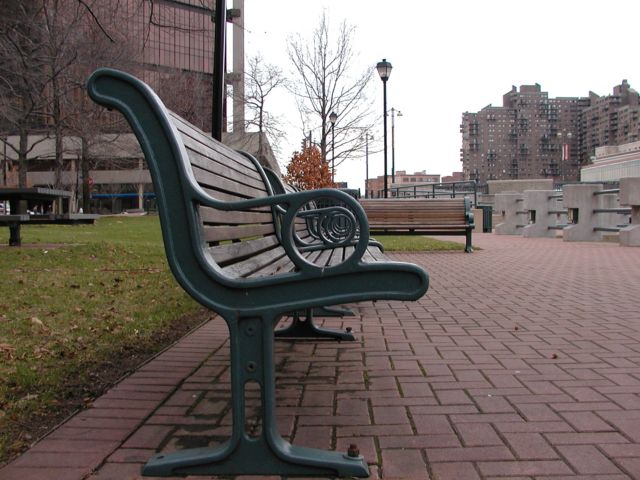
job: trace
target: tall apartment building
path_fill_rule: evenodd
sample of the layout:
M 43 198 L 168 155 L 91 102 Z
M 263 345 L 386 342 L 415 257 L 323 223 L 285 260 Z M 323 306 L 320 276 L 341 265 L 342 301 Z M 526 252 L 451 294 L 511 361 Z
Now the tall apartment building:
M 559 182 L 574 181 L 578 179 L 580 166 L 588 162 L 598 146 L 609 144 L 619 144 L 634 141 L 640 134 L 638 115 L 640 111 L 638 94 L 624 80 L 621 85 L 615 87 L 613 95 L 601 97 L 591 92 L 589 97 L 567 97 L 549 98 L 548 93 L 543 92 L 539 84 L 520 86 L 519 91 L 515 86 L 503 96 L 503 104 L 500 108 L 489 105 L 476 113 L 464 112 L 460 129 L 462 136 L 461 160 L 465 179 L 476 179 L 480 183 L 495 179 L 514 179 L 551 178 Z
M 623 80 L 622 84 L 613 88 L 613 95 L 600 97 L 590 92 L 589 105 L 581 111 L 581 125 L 583 141 L 581 151 L 587 160 L 594 155 L 596 148 L 602 146 L 615 146 L 640 140 L 640 96 L 635 90 L 631 89 L 627 81 Z

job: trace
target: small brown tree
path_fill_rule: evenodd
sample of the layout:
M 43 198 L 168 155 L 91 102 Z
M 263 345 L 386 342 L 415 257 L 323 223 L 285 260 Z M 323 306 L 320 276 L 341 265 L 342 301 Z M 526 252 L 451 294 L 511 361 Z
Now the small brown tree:
M 320 149 L 316 146 L 307 146 L 300 152 L 294 152 L 291 160 L 287 168 L 287 173 L 285 177 L 285 181 L 304 190 L 318 189 L 332 186 L 331 175 L 330 169 L 328 163 L 323 160 Z

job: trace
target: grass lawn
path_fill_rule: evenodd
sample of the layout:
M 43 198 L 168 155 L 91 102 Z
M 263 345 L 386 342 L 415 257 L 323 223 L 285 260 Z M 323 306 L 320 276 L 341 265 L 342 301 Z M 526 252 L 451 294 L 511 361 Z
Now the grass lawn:
M 410 251 L 414 252 L 421 251 L 464 251 L 464 243 L 440 240 L 429 237 L 422 236 L 400 235 L 396 236 L 392 235 L 377 235 L 373 237 L 380 242 L 384 246 L 385 252 L 402 251 Z
M 0 462 L 19 452 L 72 411 L 89 402 L 129 369 L 181 336 L 189 329 L 202 321 L 201 309 L 179 286 L 171 274 L 166 261 L 157 216 L 125 218 L 118 217 L 102 218 L 94 225 L 68 226 L 22 226 L 23 248 L 0 247 L 0 273 L 3 279 L 0 300 L 0 439 Z M 0 243 L 8 244 L 8 229 L 0 229 Z
M 154 216 L 139 217 L 104 217 L 94 225 L 66 226 L 22 226 L 23 248 L 0 247 L 0 274 L 3 278 L 0 303 L 0 464 L 21 451 L 73 411 L 89 403 L 126 372 L 134 368 L 151 355 L 176 340 L 208 316 L 178 285 L 169 271 L 163 248 L 158 218 Z M 463 244 L 413 236 L 377 236 L 388 251 L 418 251 L 463 250 Z M 0 229 L 0 244 L 8 245 L 8 229 Z

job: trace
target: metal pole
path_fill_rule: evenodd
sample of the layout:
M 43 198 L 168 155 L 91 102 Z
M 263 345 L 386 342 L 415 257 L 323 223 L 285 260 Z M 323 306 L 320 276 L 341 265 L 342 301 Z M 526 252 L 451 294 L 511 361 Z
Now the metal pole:
M 368 132 L 364 135 L 366 135 L 365 139 L 365 198 L 368 198 L 368 142 L 369 136 Z
M 214 54 L 213 77 L 212 110 L 212 137 L 221 142 L 223 129 L 223 114 L 225 94 L 225 52 L 226 48 L 225 44 L 226 32 L 226 0 L 216 0 L 216 8 L 214 16 L 215 21 L 214 26 L 215 30 L 214 35 Z
M 331 173 L 332 183 L 333 185 L 335 182 L 334 178 L 335 172 L 335 123 L 332 123 L 332 165 L 331 169 L 332 169 Z
M 395 184 L 395 145 L 394 136 L 395 124 L 394 126 L 395 111 L 394 107 L 392 107 L 391 112 L 391 140 L 392 140 L 391 144 L 392 156 L 392 185 Z
M 388 198 L 388 189 L 387 166 L 388 162 L 387 141 L 387 95 L 386 84 L 387 80 L 383 78 L 383 111 L 384 145 L 384 198 Z

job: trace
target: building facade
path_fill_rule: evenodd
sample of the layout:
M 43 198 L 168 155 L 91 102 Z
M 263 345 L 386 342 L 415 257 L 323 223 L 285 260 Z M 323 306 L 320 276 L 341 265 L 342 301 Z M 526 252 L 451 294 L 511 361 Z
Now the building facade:
M 464 112 L 460 129 L 462 138 L 461 158 L 465 180 L 476 180 L 481 184 L 498 179 L 518 179 L 551 178 L 557 183 L 578 180 L 580 166 L 589 162 L 597 146 L 626 143 L 637 140 L 640 134 L 638 93 L 631 89 L 626 81 L 613 89 L 613 95 L 601 97 L 591 92 L 589 97 L 566 97 L 550 98 L 540 85 L 522 85 L 519 90 L 515 86 L 503 96 L 503 104 L 500 108 L 489 105 L 477 113 Z
M 107 66 L 127 71 L 142 79 L 156 91 L 167 107 L 205 131 L 211 132 L 214 37 L 214 0 L 113 0 L 91 3 L 97 20 L 73 23 L 77 45 L 89 45 L 90 51 L 78 53 L 78 61 L 70 73 L 77 77 L 73 84 L 80 86 L 65 107 L 72 112 L 85 112 L 82 102 L 87 102 L 86 93 L 82 86 L 91 72 L 97 67 Z M 66 126 L 61 129 L 59 149 L 54 140 L 54 125 L 33 125 L 24 136 L 23 154 L 19 155 L 21 141 L 15 128 L 0 122 L 0 170 L 3 185 L 56 186 L 73 192 L 72 205 L 83 206 L 87 212 L 89 197 L 114 199 L 110 206 L 114 210 L 143 207 L 143 198 L 153 197 L 149 174 L 143 157 L 122 116 L 100 108 L 91 122 L 88 114 L 82 114 L 79 128 Z M 234 124 L 233 132 L 223 132 L 222 142 L 234 148 L 244 150 L 257 156 L 263 164 L 280 171 L 265 133 L 246 133 L 244 124 L 237 125 L 238 120 L 244 120 L 244 99 L 234 95 Z M 227 11 L 228 29 L 234 28 L 232 60 L 234 71 L 227 74 L 235 92 L 244 82 L 244 62 L 243 35 L 237 32 L 243 26 L 244 0 L 233 0 L 234 8 Z M 26 164 L 24 180 L 19 177 L 19 167 Z M 112 38 L 112 42 L 106 41 L 107 34 Z M 99 20 L 103 30 L 96 28 Z M 92 102 L 89 107 L 97 108 Z
M 640 141 L 614 146 L 597 147 L 595 157 L 592 164 L 582 167 L 580 180 L 586 182 L 614 182 L 627 177 L 640 177 Z

